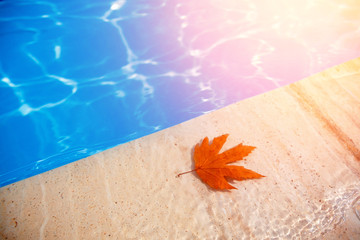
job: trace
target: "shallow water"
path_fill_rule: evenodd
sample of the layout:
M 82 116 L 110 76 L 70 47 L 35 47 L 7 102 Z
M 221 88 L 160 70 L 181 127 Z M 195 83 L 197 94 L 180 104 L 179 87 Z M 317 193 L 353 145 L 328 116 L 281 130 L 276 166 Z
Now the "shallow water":
M 0 1 L 0 8 L 0 95 L 0 149 L 1 155 L 0 186 L 43 172 L 112 147 L 166 128 L 241 100 L 293 82 L 360 55 L 360 15 L 360 4 L 356 1 L 291 1 L 277 0 L 267 4 L 263 1 L 205 0 L 185 2 L 158 0 L 149 2 L 145 1 L 70 1 L 64 2 L 46 0 L 42 1 Z
M 0 188 L 0 235 L 10 239 L 184 239 L 360 239 L 360 223 L 357 212 L 360 199 L 360 164 L 357 150 L 359 141 L 359 121 L 352 116 L 359 116 L 358 99 L 360 88 L 358 82 L 360 59 L 357 59 L 287 87 L 245 100 L 170 128 L 107 150 L 84 159 L 13 184 Z M 177 177 L 178 173 L 193 169 L 192 149 L 205 135 L 211 139 L 226 132 L 230 134 L 222 150 L 227 150 L 239 142 L 257 147 L 245 160 L 235 163 L 267 176 L 260 179 L 230 182 L 238 189 L 228 191 L 214 191 L 204 184 L 194 172 Z

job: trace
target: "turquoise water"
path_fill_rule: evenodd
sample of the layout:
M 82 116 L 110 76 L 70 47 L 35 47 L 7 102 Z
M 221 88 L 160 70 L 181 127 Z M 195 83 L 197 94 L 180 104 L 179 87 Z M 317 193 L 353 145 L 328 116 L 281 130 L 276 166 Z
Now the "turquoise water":
M 293 82 L 360 55 L 360 36 L 357 29 L 360 24 L 360 19 L 348 13 L 349 9 L 358 9 L 358 5 L 333 1 L 319 5 L 306 1 L 266 5 L 261 1 L 186 1 L 182 2 L 170 0 L 137 1 L 83 1 L 79 0 L 69 1 L 7 1 L 0 2 L 0 187 L 63 165 L 115 146 L 169 127 L 241 100 Z

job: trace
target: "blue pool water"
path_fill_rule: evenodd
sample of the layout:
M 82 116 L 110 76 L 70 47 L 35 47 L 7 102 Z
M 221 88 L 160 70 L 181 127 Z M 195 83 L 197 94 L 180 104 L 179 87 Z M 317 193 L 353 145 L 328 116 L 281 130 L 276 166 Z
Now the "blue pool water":
M 85 0 L 62 1 L 52 0 L 31 1 L 5 0 L 0 3 L 0 187 L 63 165 L 115 146 L 177 124 L 241 100 L 293 82 L 347 60 L 360 56 L 360 18 L 346 13 L 346 9 L 358 9 L 359 5 L 334 1 L 319 4 L 306 1 L 283 4 L 287 11 L 279 11 L 277 7 L 266 6 L 263 1 L 217 0 L 212 1 L 138 0 L 127 1 Z

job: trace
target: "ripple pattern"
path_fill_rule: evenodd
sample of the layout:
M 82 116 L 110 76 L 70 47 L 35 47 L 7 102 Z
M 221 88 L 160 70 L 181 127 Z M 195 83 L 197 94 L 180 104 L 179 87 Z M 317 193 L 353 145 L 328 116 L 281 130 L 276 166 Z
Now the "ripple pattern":
M 67 1 L 41 0 L 36 1 L 0 1 L 0 135 L 0 186 L 40 173 L 129 141 L 169 127 L 244 99 L 291 83 L 360 55 L 360 4 L 356 1 L 322 0 L 292 1 L 278 0 L 266 3 L 259 0 L 211 0 L 183 1 L 167 0 Z

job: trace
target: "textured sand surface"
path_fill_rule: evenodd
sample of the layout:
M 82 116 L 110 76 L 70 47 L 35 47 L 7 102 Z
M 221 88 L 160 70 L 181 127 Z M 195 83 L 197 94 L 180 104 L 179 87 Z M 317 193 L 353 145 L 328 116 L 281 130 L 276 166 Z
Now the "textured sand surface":
M 246 100 L 149 136 L 133 141 L 54 170 L 4 187 L 0 189 L 0 238 L 7 239 L 300 239 L 360 239 L 360 219 L 356 215 L 360 199 L 360 59 L 356 59 L 285 87 Z M 237 163 L 266 176 L 264 179 L 231 182 L 239 190 L 225 191 L 214 191 L 201 182 L 194 172 L 175 178 L 178 173 L 192 169 L 193 165 L 192 154 L 193 148 L 205 135 L 211 139 L 225 133 L 231 134 L 223 149 L 227 149 L 241 142 L 258 147 L 244 161 Z

